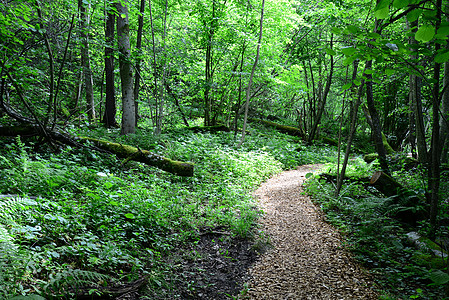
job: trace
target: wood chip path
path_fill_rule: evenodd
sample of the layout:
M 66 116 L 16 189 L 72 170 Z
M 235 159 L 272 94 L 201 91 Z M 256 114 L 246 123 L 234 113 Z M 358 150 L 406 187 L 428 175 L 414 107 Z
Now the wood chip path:
M 373 284 L 366 272 L 356 263 L 349 252 L 342 247 L 342 238 L 336 229 L 323 221 L 323 215 L 319 210 L 303 192 L 302 187 L 306 174 L 316 169 L 318 165 L 306 165 L 294 170 L 285 172 L 267 181 L 255 192 L 260 200 L 260 207 L 266 213 L 261 220 L 263 229 L 270 238 L 272 246 L 250 270 L 250 278 L 247 295 L 242 298 L 259 300 L 267 299 L 378 299 L 378 295 L 373 291 Z

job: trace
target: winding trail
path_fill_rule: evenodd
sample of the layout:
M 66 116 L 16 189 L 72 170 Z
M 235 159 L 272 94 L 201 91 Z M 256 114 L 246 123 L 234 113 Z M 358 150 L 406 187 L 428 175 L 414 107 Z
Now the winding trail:
M 302 187 L 306 174 L 318 168 L 320 165 L 305 165 L 295 170 L 284 172 L 266 182 L 256 191 L 256 195 L 260 200 L 260 207 L 266 213 L 261 220 L 262 228 L 270 238 L 272 246 L 250 270 L 250 281 L 248 287 L 247 298 L 256 300 L 270 299 L 379 299 L 373 288 L 373 283 L 368 275 L 354 260 L 349 252 L 342 247 L 342 238 L 336 229 L 323 221 L 323 215 L 319 210 L 303 192 Z

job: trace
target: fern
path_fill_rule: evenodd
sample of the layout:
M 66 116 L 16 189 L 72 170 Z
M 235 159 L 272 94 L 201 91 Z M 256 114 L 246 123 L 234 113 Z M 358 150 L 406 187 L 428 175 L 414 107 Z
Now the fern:
M 49 294 L 54 295 L 59 295 L 59 296 L 67 294 L 67 292 L 72 291 L 77 291 L 85 287 L 89 289 L 100 287 L 101 283 L 105 282 L 111 279 L 111 277 L 97 272 L 83 270 L 77 269 L 67 269 L 54 275 L 50 275 L 50 280 L 44 288 Z

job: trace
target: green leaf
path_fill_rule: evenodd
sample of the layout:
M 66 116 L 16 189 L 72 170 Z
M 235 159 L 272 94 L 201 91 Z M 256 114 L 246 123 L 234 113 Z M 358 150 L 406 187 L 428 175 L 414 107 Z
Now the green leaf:
M 380 0 L 380 2 L 376 5 L 375 10 L 379 10 L 384 8 L 389 7 L 389 5 L 391 1 L 392 0 Z
M 355 55 L 348 57 L 343 61 L 343 65 L 346 66 L 352 63 L 357 57 L 358 56 Z
M 354 79 L 353 82 L 355 85 L 360 86 L 361 85 L 361 81 L 357 79 Z
M 358 32 L 358 27 L 353 25 L 349 25 L 348 27 L 347 25 L 345 32 L 346 30 L 349 34 L 350 33 L 354 34 Z
M 337 35 L 342 33 L 342 30 L 341 29 L 336 27 L 332 27 L 331 30 L 332 33 L 337 34 Z
M 32 295 L 22 296 L 16 296 L 12 298 L 9 299 L 11 300 L 45 300 L 47 299 L 43 297 L 35 294 L 30 294 Z
M 442 52 L 437 54 L 434 59 L 435 62 L 438 63 L 444 63 L 448 61 L 449 61 L 449 50 L 446 50 Z
M 437 285 L 443 285 L 449 282 L 449 275 L 446 273 L 440 270 L 435 270 L 437 271 L 433 271 L 429 276 L 430 279 Z
M 119 16 L 123 19 L 127 18 L 126 17 L 126 14 L 122 14 Z
M 422 13 L 422 10 L 418 9 L 414 9 L 416 10 L 413 10 L 407 14 L 407 19 L 409 22 L 413 22 L 417 20 Z
M 353 47 L 345 47 L 341 49 L 342 53 L 346 55 L 347 56 L 349 56 L 355 53 L 356 51 L 357 50 Z
M 437 33 L 438 35 L 443 37 L 444 36 L 448 36 L 449 34 L 449 26 L 441 26 L 443 27 L 438 28 Z
M 349 84 L 346 84 L 342 86 L 342 90 L 347 90 L 352 87 L 352 83 L 347 83 Z
M 336 55 L 336 53 L 333 49 L 327 48 L 325 50 L 327 54 L 332 56 Z
M 422 25 L 415 34 L 415 39 L 418 41 L 426 43 L 430 41 L 434 37 L 435 33 L 435 30 L 434 26 L 430 25 Z
M 393 2 L 393 6 L 398 9 L 400 9 L 410 4 L 410 1 L 408 0 L 394 0 Z
M 388 77 L 389 76 L 393 75 L 396 71 L 392 69 L 385 69 L 385 73 Z
M 313 173 L 308 173 L 304 176 L 307 178 L 309 178 L 313 176 Z
M 367 69 L 363 72 L 366 74 L 373 74 L 373 70 Z
M 134 214 L 131 213 L 127 213 L 126 215 L 125 213 L 125 217 L 129 219 L 135 219 L 135 218 Z
M 389 7 L 387 7 L 374 11 L 374 16 L 378 19 L 386 19 L 389 15 L 390 11 L 389 13 Z
M 381 35 L 377 33 L 371 32 L 365 35 L 369 38 L 376 39 L 377 39 L 381 37 Z

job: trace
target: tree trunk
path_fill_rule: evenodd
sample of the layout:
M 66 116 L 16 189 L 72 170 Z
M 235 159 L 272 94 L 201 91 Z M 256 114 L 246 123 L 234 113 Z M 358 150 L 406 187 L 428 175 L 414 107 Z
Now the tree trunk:
M 113 13 L 107 8 L 106 16 L 105 37 L 105 70 L 106 92 L 106 97 L 105 110 L 103 120 L 103 122 L 107 128 L 117 127 L 116 116 L 115 84 L 114 77 L 114 52 L 113 48 L 114 38 L 114 34 L 115 14 Z
M 254 74 L 258 61 L 260 53 L 260 47 L 262 39 L 263 30 L 263 26 L 264 8 L 265 0 L 262 0 L 262 4 L 259 31 L 259 37 L 257 47 L 257 51 L 255 60 L 252 69 L 247 89 L 246 94 L 245 110 L 243 127 L 241 140 L 237 147 L 239 147 L 242 145 L 245 139 L 246 129 L 248 116 L 248 112 L 250 97 L 250 92 Z
M 133 83 L 131 59 L 129 29 L 128 8 L 127 7 L 128 1 L 120 1 L 115 4 L 118 13 L 117 20 L 117 31 L 119 54 L 120 71 L 122 95 L 122 121 L 121 134 L 124 135 L 135 132 L 135 109 L 133 89 Z
M 317 132 L 318 127 L 321 121 L 322 115 L 323 114 L 326 103 L 327 97 L 329 93 L 333 75 L 334 64 L 334 60 L 332 55 L 330 55 L 330 68 L 329 73 L 324 91 L 322 93 L 320 92 L 319 100 L 318 109 L 314 122 L 312 129 L 308 137 L 308 142 L 312 142 L 313 138 L 314 139 Z M 331 34 L 330 45 L 330 49 L 334 48 L 333 47 L 333 34 Z M 320 90 L 321 92 L 321 88 L 320 86 Z
M 357 128 L 358 112 L 359 107 L 361 103 L 361 99 L 363 91 L 364 83 L 364 78 L 359 87 L 358 93 L 357 93 L 355 101 L 352 101 L 351 114 L 351 118 L 350 131 L 347 140 L 344 159 L 338 180 L 335 194 L 338 196 L 341 190 L 348 162 L 352 144 L 355 134 Z M 353 73 L 352 78 L 353 82 L 356 79 L 357 75 L 358 66 L 358 62 L 355 60 L 353 63 Z
M 420 163 L 427 165 L 429 160 L 428 159 L 428 155 L 426 141 L 424 120 L 423 113 L 421 94 L 421 85 L 422 79 L 414 74 L 410 74 L 409 84 L 410 90 L 409 99 L 412 104 L 414 116 L 415 117 L 414 121 L 417 145 L 418 153 L 418 159 Z M 418 22 L 416 21 L 410 24 L 413 34 L 417 31 Z M 409 38 L 409 42 L 410 46 L 418 44 L 418 43 L 413 36 Z M 412 63 L 416 61 L 418 57 L 417 53 L 410 56 Z M 416 53 L 416 49 L 412 46 L 410 49 L 412 53 Z
M 440 129 L 439 115 L 440 103 L 440 89 L 439 85 L 440 81 L 440 75 L 441 63 L 434 63 L 434 71 L 433 78 L 434 82 L 432 94 L 432 126 L 431 149 L 430 154 L 431 158 L 430 171 L 429 186 L 431 190 L 430 217 L 429 216 L 431 229 L 430 234 L 431 239 L 435 238 L 437 226 L 437 217 L 440 203 L 439 202 L 440 171 L 440 141 L 439 137 Z M 441 18 L 442 0 L 437 0 L 435 4 L 435 10 L 437 11 L 435 28 L 438 29 L 441 22 Z M 440 48 L 440 44 L 435 42 L 435 53 L 437 53 Z
M 137 128 L 138 118 L 139 118 L 138 113 L 139 109 L 138 108 L 139 94 L 140 90 L 141 68 L 141 50 L 142 46 L 143 24 L 143 19 L 145 8 L 145 0 L 141 0 L 140 5 L 140 13 L 138 17 L 138 26 L 136 46 L 137 51 L 139 56 L 136 60 L 135 66 L 136 72 L 134 84 L 134 94 L 135 116 L 135 125 Z
M 381 169 L 389 173 L 388 168 L 389 169 L 386 157 L 386 151 L 383 143 L 382 134 L 382 126 L 375 106 L 374 99 L 373 91 L 372 74 L 365 74 L 366 78 L 366 84 L 365 82 L 366 90 L 367 104 L 369 113 L 371 117 L 372 123 L 372 128 L 375 144 L 376 150 L 379 155 L 379 161 Z M 366 70 L 372 70 L 372 59 L 366 62 Z
M 89 31 L 90 21 L 89 16 L 87 12 L 88 8 L 90 8 L 90 4 L 85 4 L 83 0 L 78 0 L 78 4 L 80 12 L 81 24 L 81 36 L 82 40 L 81 53 L 81 61 L 83 69 L 84 81 L 86 97 L 87 113 L 88 117 L 91 122 L 96 119 L 95 104 L 94 100 L 93 83 L 93 79 L 92 70 L 90 65 L 89 44 Z
M 449 62 L 444 63 L 444 72 L 443 87 L 446 88 L 442 97 L 441 115 L 440 128 L 441 150 L 441 163 L 448 163 L 449 143 Z M 449 4 L 447 1 L 445 10 L 447 14 L 449 11 Z M 449 50 L 449 40 L 446 44 L 446 50 Z M 449 16 L 446 20 L 449 21 Z
M 303 131 L 299 128 L 294 127 L 285 125 L 278 124 L 274 122 L 258 119 L 253 118 L 249 118 L 248 121 L 256 122 L 260 123 L 269 127 L 272 127 L 276 129 L 280 132 L 293 136 L 295 136 L 299 137 L 304 140 L 305 139 L 305 135 Z
M 209 126 L 213 125 L 211 118 L 212 105 L 211 101 L 210 92 L 212 85 L 213 81 L 212 60 L 213 51 L 212 46 L 213 41 L 215 32 L 215 26 L 216 22 L 215 17 L 216 2 L 214 0 L 212 3 L 212 16 L 209 24 L 205 24 L 209 29 L 207 36 L 206 46 L 205 61 L 205 80 L 204 103 L 204 126 Z

